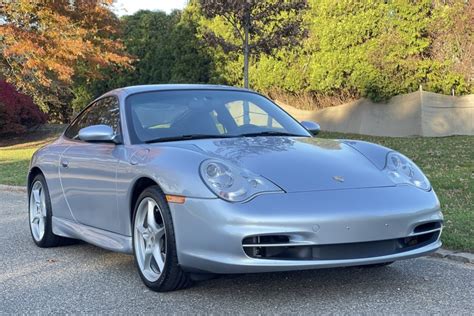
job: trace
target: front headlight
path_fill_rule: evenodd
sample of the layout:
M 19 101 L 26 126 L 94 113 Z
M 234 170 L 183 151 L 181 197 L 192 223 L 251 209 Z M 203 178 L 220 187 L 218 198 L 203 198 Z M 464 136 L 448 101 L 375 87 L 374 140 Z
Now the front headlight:
M 399 153 L 395 152 L 391 152 L 387 154 L 386 165 L 384 170 L 395 184 L 410 184 L 427 191 L 431 189 L 431 186 L 429 181 L 420 169 L 409 159 L 403 155 Z
M 200 174 L 205 184 L 219 197 L 227 201 L 234 202 L 240 202 L 245 201 L 260 193 L 267 192 L 281 192 L 282 190 L 274 184 L 268 180 L 252 173 L 248 171 L 218 160 L 211 159 L 203 162 L 200 167 Z

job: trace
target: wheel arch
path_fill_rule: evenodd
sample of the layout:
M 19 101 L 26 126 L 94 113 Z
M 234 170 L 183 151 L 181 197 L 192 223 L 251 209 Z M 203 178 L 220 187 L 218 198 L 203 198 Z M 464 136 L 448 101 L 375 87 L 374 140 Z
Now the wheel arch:
M 151 186 L 157 186 L 161 189 L 159 185 L 156 181 L 149 177 L 144 176 L 137 179 L 133 185 L 130 196 L 129 207 L 130 224 L 132 224 L 133 218 L 133 214 L 135 207 L 135 205 L 141 193 L 147 188 Z
M 37 166 L 34 166 L 34 167 L 30 169 L 27 178 L 27 189 L 28 193 L 29 193 L 31 185 L 33 180 L 38 174 L 42 174 L 44 177 L 44 174 L 42 170 Z

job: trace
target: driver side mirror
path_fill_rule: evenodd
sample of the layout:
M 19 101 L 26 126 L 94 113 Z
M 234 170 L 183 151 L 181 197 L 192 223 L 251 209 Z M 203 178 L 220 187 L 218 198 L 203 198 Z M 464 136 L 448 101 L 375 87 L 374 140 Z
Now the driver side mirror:
M 114 132 L 113 128 L 107 125 L 93 125 L 80 129 L 78 136 L 82 140 L 88 142 L 106 142 L 119 143 L 117 135 Z
M 320 125 L 317 123 L 310 121 L 302 121 L 301 123 L 311 134 L 315 136 L 316 135 L 320 132 Z

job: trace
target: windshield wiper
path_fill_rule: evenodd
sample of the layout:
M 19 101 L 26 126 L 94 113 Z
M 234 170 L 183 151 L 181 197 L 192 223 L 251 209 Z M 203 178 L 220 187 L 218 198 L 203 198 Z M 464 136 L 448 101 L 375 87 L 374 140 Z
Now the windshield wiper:
M 238 136 L 242 137 L 246 137 L 265 136 L 285 136 L 300 137 L 304 137 L 304 135 L 299 135 L 285 132 L 273 131 L 261 131 L 263 132 L 246 133 L 238 135 Z
M 146 143 L 150 143 L 167 142 L 176 141 L 189 140 L 204 139 L 225 138 L 229 138 L 234 137 L 236 136 L 226 135 L 220 135 L 200 134 L 189 134 L 187 135 L 183 135 L 168 137 L 164 137 L 148 140 L 144 142 Z
M 247 133 L 236 135 L 223 135 L 201 134 L 191 134 L 175 136 L 158 138 L 145 141 L 144 143 L 153 143 L 166 142 L 177 141 L 190 140 L 205 139 L 228 138 L 245 137 L 268 136 L 283 136 L 300 137 L 304 137 L 304 135 L 299 135 L 285 132 L 271 131 L 261 131 L 263 132 Z

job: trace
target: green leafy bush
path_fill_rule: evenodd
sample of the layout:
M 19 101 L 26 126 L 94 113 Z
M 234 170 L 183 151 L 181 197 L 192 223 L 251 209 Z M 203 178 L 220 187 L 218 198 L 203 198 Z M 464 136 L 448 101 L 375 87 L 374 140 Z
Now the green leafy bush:
M 474 2 L 459 0 L 442 2 L 429 0 L 413 1 L 397 0 L 393 1 L 309 0 L 309 8 L 304 15 L 305 25 L 309 30 L 309 37 L 301 42 L 300 46 L 282 49 L 272 56 L 264 55 L 251 61 L 250 82 L 252 88 L 266 92 L 277 90 L 295 96 L 305 93 L 315 96 L 315 106 L 322 103 L 316 100 L 344 95 L 348 100 L 364 96 L 376 101 L 381 101 L 398 94 L 413 92 L 423 86 L 424 90 L 447 94 L 467 94 L 473 92 L 472 75 Z M 207 48 L 212 51 L 213 61 L 220 66 L 214 68 L 217 77 L 228 83 L 240 85 L 242 81 L 241 55 L 228 55 L 217 49 Z M 222 20 L 201 18 L 199 22 L 203 29 L 215 29 L 222 34 L 231 33 L 230 27 Z

